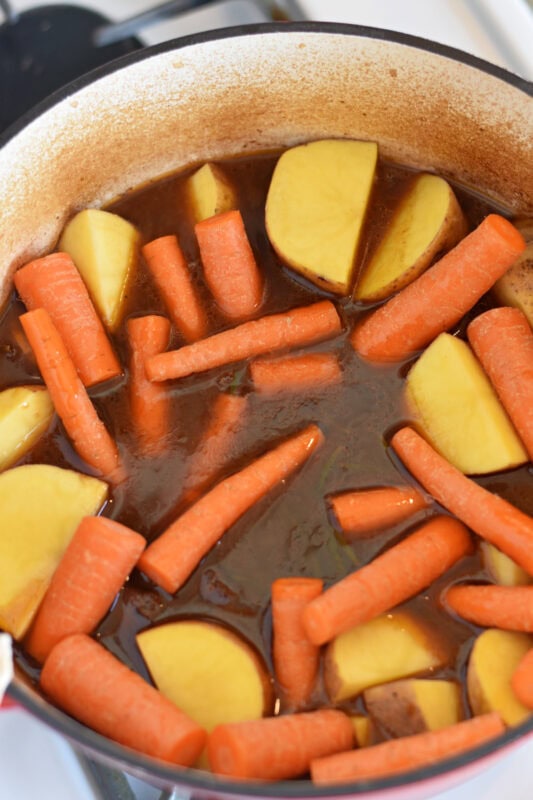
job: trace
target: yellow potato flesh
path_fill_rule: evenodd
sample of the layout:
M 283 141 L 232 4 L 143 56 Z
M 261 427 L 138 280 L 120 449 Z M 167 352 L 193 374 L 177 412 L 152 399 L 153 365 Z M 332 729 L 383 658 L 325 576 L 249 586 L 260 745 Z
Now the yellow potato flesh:
M 355 738 L 358 747 L 365 747 L 369 746 L 373 743 L 374 735 L 373 725 L 369 717 L 362 715 L 354 715 L 349 717 L 354 730 Z
M 528 462 L 528 456 L 518 436 L 481 366 L 466 343 L 454 336 L 444 333 L 437 337 L 418 360 L 408 375 L 406 383 L 406 397 L 408 406 L 423 434 L 442 455 L 462 472 L 468 474 L 483 474 L 506 469 Z
M 273 174 L 266 202 L 266 229 L 272 245 L 282 260 L 320 286 L 337 293 L 345 294 L 350 291 L 354 266 L 362 227 L 374 179 L 378 149 L 375 143 L 344 140 L 321 140 L 289 149 L 280 157 Z
M 378 301 L 401 289 L 417 277 L 430 265 L 437 254 L 454 246 L 467 232 L 466 222 L 451 187 L 443 178 L 429 174 L 424 174 L 417 177 L 401 200 L 383 237 L 357 284 L 354 298 L 363 301 Z
M 373 719 L 391 736 L 405 736 L 432 730 L 437 730 L 456 723 L 462 719 L 461 694 L 459 685 L 453 681 L 441 680 L 407 679 L 373 687 L 364 692 L 364 697 L 366 706 Z
M 497 711 L 508 726 L 518 724 L 527 718 L 531 712 L 517 700 L 512 690 L 510 682 L 514 671 L 523 657 L 533 645 L 533 638 L 525 634 L 494 629 L 488 629 L 477 638 L 471 653 L 467 671 L 467 685 L 469 701 L 473 711 L 477 715 Z
M 48 426 L 54 413 L 54 408 L 49 393 L 43 386 L 20 386 L 7 389 L 0 393 L 0 470 L 4 470 L 24 455 L 35 443 Z
M 45 593 L 54 572 L 81 519 L 85 516 L 97 513 L 107 497 L 107 484 L 95 478 L 49 465 L 23 465 L 0 474 L 0 606 L 0 627 L 18 639 L 24 635 Z
M 519 308 L 526 316 L 531 326 L 533 327 L 533 243 L 530 243 L 511 267 L 494 285 L 493 292 L 499 303 Z
M 221 170 L 214 164 L 206 163 L 187 180 L 186 188 L 195 222 L 199 222 L 212 216 L 237 208 L 237 200 L 235 191 Z
M 533 584 L 533 578 L 509 557 L 494 546 L 488 542 L 484 541 L 480 544 L 482 559 L 485 568 L 489 573 L 491 577 L 497 584 L 505 586 L 523 586 Z
M 65 227 L 59 243 L 59 249 L 69 254 L 80 272 L 95 305 L 103 321 L 110 331 L 114 331 L 121 320 L 127 289 L 133 274 L 136 261 L 139 236 L 134 226 L 117 215 L 97 209 L 88 209 L 78 213 Z
M 405 613 L 399 612 L 378 617 L 371 621 L 356 627 L 336 637 L 327 648 L 325 659 L 325 680 L 328 694 L 334 703 L 356 696 L 371 686 L 434 669 L 442 665 L 444 655 L 440 646 L 432 640 L 427 630 L 416 620 Z

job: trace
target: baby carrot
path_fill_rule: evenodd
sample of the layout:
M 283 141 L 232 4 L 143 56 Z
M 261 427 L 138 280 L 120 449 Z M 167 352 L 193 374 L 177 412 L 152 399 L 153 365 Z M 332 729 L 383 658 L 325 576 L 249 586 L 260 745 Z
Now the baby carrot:
M 93 305 L 83 279 L 68 254 L 59 252 L 31 261 L 15 273 L 14 282 L 20 297 L 29 311 L 39 308 L 46 309 L 65 344 L 80 377 L 85 386 L 90 386 L 121 374 L 121 367 L 108 339 L 101 321 Z
M 467 330 L 468 339 L 511 419 L 527 450 L 531 460 L 533 460 L 533 332 L 526 317 L 520 309 L 508 307 L 501 307 L 492 309 L 480 315 L 471 322 Z
M 323 435 L 317 425 L 311 425 L 301 431 L 218 484 L 188 509 L 157 539 L 144 551 L 137 565 L 151 579 L 170 593 L 175 592 L 185 582 L 201 560 L 230 526 L 271 489 L 286 479 L 302 465 L 323 440 Z
M 533 586 L 519 586 L 513 587 L 489 585 L 454 585 L 444 593 L 444 605 L 449 607 L 460 616 L 480 626 L 492 627 L 529 633 L 533 633 Z
M 56 570 L 25 643 L 27 651 L 39 662 L 43 662 L 57 642 L 73 633 L 90 633 L 108 611 L 120 589 L 135 565 L 146 543 L 142 536 L 123 525 L 103 517 L 85 517 L 76 530 Z
M 235 328 L 223 331 L 193 344 L 152 357 L 147 361 L 146 372 L 150 380 L 161 381 L 185 376 L 286 348 L 302 346 L 338 335 L 343 328 L 335 307 L 331 301 L 321 301 L 314 304 L 243 323 Z
M 84 634 L 75 634 L 64 639 L 54 647 L 47 659 L 41 673 L 40 684 L 45 693 L 62 709 L 97 732 L 133 749 L 162 760 L 185 766 L 193 765 L 204 746 L 207 736 L 205 731 L 152 686 L 127 667 L 101 645 Z
M 392 447 L 415 478 L 441 505 L 454 514 L 476 533 L 500 549 L 533 576 L 533 519 L 497 495 L 491 493 L 464 475 L 441 456 L 414 430 L 407 427 L 398 431 L 391 440 Z
M 324 709 L 318 711 L 273 717 L 236 723 L 217 725 L 209 737 L 207 748 L 209 764 L 215 774 L 231 777 L 274 781 L 297 777 L 307 772 L 312 759 L 353 748 L 354 733 L 350 720 L 342 711 Z
M 261 306 L 263 295 L 263 281 L 247 236 L 241 213 L 237 210 L 231 210 L 205 219 L 195 225 L 195 231 L 200 251 L 205 280 L 217 304 L 226 316 L 231 319 L 241 319 L 251 315 Z
M 131 419 L 142 451 L 154 455 L 165 451 L 170 431 L 170 397 L 167 388 L 146 379 L 144 365 L 147 357 L 163 351 L 168 347 L 170 332 L 170 323 L 167 318 L 156 315 L 148 315 L 143 317 L 130 318 L 127 322 L 127 334 L 131 352 L 130 361 L 130 401 Z
M 174 324 L 187 342 L 193 342 L 204 337 L 207 332 L 207 319 L 194 286 L 187 263 L 180 247 L 176 236 L 170 235 L 158 238 L 144 245 L 142 251 L 150 272 L 161 295 Z
M 311 764 L 311 776 L 314 783 L 321 786 L 353 781 L 380 778 L 425 766 L 459 754 L 484 743 L 504 732 L 505 726 L 497 712 L 492 712 L 457 723 L 448 727 L 391 740 L 369 747 L 314 760 Z
M 316 645 L 323 644 L 342 632 L 372 619 L 410 598 L 429 585 L 472 549 L 471 539 L 465 526 L 453 518 L 442 516 L 430 520 L 413 533 L 377 557 L 373 561 L 341 580 L 308 604 L 302 615 L 304 629 L 309 639 Z
M 314 353 L 298 356 L 290 356 L 274 359 L 260 359 L 253 361 L 250 365 L 250 373 L 254 386 L 255 391 L 264 394 L 273 394 L 281 392 L 303 392 L 338 383 L 342 380 L 342 372 L 336 355 L 327 353 Z
M 528 708 L 533 710 L 533 647 L 526 654 L 519 663 L 513 674 L 511 681 L 511 686 L 518 700 Z
M 526 247 L 523 237 L 512 224 L 499 215 L 489 214 L 478 227 L 430 268 L 356 327 L 351 337 L 352 346 L 364 358 L 372 361 L 389 362 L 399 361 L 408 357 L 455 324 L 507 270 Z
M 117 447 L 97 414 L 69 356 L 65 346 L 47 311 L 43 309 L 35 309 L 20 316 L 20 321 L 33 351 L 42 376 L 52 399 L 55 409 L 63 424 L 67 433 L 79 455 L 94 469 L 109 479 L 118 480 L 122 478 Z
M 302 611 L 308 603 L 322 593 L 323 581 L 319 579 L 300 577 L 288 577 L 275 580 L 271 588 L 273 632 L 273 660 L 276 679 L 281 688 L 285 705 L 291 709 L 300 709 L 309 703 L 317 678 L 320 650 L 310 642 L 305 634 L 302 623 Z
M 329 499 L 332 508 L 341 530 L 351 538 L 356 538 L 392 526 L 405 520 L 429 505 L 426 500 L 414 487 L 385 487 L 372 489 L 344 492 Z

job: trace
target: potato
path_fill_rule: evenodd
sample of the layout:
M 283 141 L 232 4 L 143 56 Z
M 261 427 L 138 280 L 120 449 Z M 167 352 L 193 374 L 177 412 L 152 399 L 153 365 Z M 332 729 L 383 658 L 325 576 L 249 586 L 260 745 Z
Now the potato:
M 186 190 L 195 222 L 199 222 L 214 215 L 237 208 L 237 199 L 235 191 L 220 168 L 216 164 L 206 163 L 189 178 L 186 183 Z
M 533 637 L 525 634 L 494 629 L 486 629 L 476 640 L 472 649 L 467 670 L 467 687 L 469 701 L 474 714 L 479 715 L 492 711 L 497 711 L 508 726 L 518 724 L 528 717 L 531 712 L 516 699 L 510 684 L 512 675 L 521 659 L 533 645 Z
M 437 255 L 454 247 L 467 233 L 467 223 L 452 189 L 444 179 L 432 174 L 421 174 L 415 178 L 395 209 L 392 220 L 366 266 L 356 286 L 354 299 L 367 302 L 372 302 L 383 299 L 412 282 L 432 263 Z
M 533 217 L 522 216 L 514 219 L 512 221 L 515 226 L 522 234 L 524 238 L 527 243 L 533 242 Z
M 361 232 L 374 179 L 378 151 L 376 143 L 345 140 L 321 140 L 289 149 L 279 159 L 273 174 L 266 201 L 266 228 L 271 244 L 281 259 L 294 269 L 322 288 L 340 294 L 349 294 Z
M 362 714 L 349 716 L 354 730 L 356 744 L 360 748 L 370 746 L 375 743 L 376 738 L 376 734 L 373 723 L 369 717 Z
M 121 320 L 128 287 L 135 271 L 139 238 L 139 234 L 133 225 L 115 214 L 95 209 L 87 209 L 80 212 L 66 225 L 59 243 L 59 249 L 69 254 L 80 272 L 95 305 L 104 323 L 111 332 L 117 328 Z
M 407 376 L 405 392 L 408 408 L 421 432 L 440 453 L 464 474 L 483 474 L 507 469 L 528 462 L 528 456 L 516 432 L 481 366 L 466 343 L 454 336 L 444 333 L 436 338 L 414 365 Z
M 509 557 L 487 541 L 482 541 L 480 544 L 483 564 L 493 581 L 500 585 L 507 586 L 524 586 L 533 583 L 533 578 Z
M 526 248 L 510 268 L 495 284 L 493 288 L 494 295 L 500 304 L 519 308 L 525 315 L 533 327 L 533 241 Z
M 369 687 L 392 680 L 433 670 L 445 663 L 447 656 L 439 640 L 419 621 L 405 612 L 394 612 L 376 618 L 337 636 L 327 647 L 324 662 L 325 685 L 330 698 L 335 703 L 354 697 Z
M 0 626 L 18 640 L 25 634 L 47 589 L 52 576 L 82 517 L 97 513 L 104 503 L 107 493 L 107 484 L 95 478 L 72 471 L 48 465 L 32 464 L 8 470 L 0 475 L 0 529 L 2 533 L 0 540 Z
M 15 386 L 0 392 L 0 470 L 4 470 L 24 455 L 36 442 L 41 435 L 47 428 L 54 413 L 54 407 L 49 394 L 44 386 Z
M 440 729 L 459 722 L 463 717 L 460 685 L 453 681 L 441 680 L 407 679 L 384 684 L 367 689 L 364 693 L 365 705 L 372 718 L 384 732 L 393 737 L 407 736 L 427 731 Z

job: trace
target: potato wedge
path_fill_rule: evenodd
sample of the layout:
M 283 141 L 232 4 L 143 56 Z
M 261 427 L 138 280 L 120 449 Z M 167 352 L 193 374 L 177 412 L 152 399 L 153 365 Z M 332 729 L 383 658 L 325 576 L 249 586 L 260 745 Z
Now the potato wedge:
M 19 386 L 6 389 L 0 392 L 0 470 L 4 470 L 18 460 L 32 447 L 47 428 L 54 413 L 54 407 L 49 394 L 44 386 L 33 386 Z
M 364 693 L 365 704 L 370 715 L 383 731 L 393 737 L 407 736 L 426 731 L 437 730 L 459 722 L 463 717 L 460 685 L 454 681 L 440 680 L 409 679 L 396 681 L 367 689 Z
M 533 637 L 525 634 L 494 629 L 486 629 L 476 640 L 472 649 L 467 670 L 467 686 L 469 702 L 474 713 L 478 715 L 492 711 L 497 711 L 508 726 L 518 724 L 528 717 L 531 712 L 517 700 L 511 688 L 511 678 L 521 659 L 533 645 Z
M 511 267 L 495 284 L 493 288 L 493 293 L 500 305 L 506 305 L 518 308 L 524 313 L 533 328 L 533 242 L 531 242 Z
M 494 582 L 500 585 L 507 586 L 523 586 L 533 584 L 533 578 L 514 561 L 489 542 L 483 541 L 480 544 L 482 561 L 485 568 Z
M 119 216 L 102 210 L 94 209 L 87 209 L 80 212 L 66 225 L 59 243 L 59 249 L 69 254 L 80 272 L 95 305 L 104 323 L 111 332 L 117 328 L 122 318 L 127 290 L 134 273 L 137 260 L 139 234 L 133 225 Z
M 195 222 L 199 222 L 212 216 L 237 208 L 237 199 L 235 190 L 220 168 L 215 164 L 208 162 L 192 174 L 186 183 L 186 191 Z
M 97 513 L 105 501 L 108 489 L 107 484 L 95 478 L 72 471 L 48 465 L 33 464 L 13 468 L 0 475 L 0 590 L 0 628 L 12 634 L 15 639 L 20 639 L 28 628 L 47 589 L 52 576 L 81 519 L 85 516 Z
M 369 717 L 362 714 L 349 716 L 354 730 L 356 744 L 360 748 L 370 746 L 375 743 L 376 738 L 376 734 L 372 720 Z
M 324 664 L 325 685 L 330 699 L 336 703 L 356 696 L 369 687 L 392 680 L 430 671 L 444 664 L 448 656 L 441 642 L 419 621 L 405 612 L 396 612 L 377 617 L 369 622 L 358 626 L 336 637 L 326 649 Z
M 355 289 L 354 299 L 365 302 L 374 302 L 385 298 L 398 291 L 413 281 L 434 261 L 436 256 L 454 247 L 467 234 L 467 222 L 451 187 L 443 178 L 430 174 L 421 174 L 414 179 L 395 210 L 393 217 L 385 233 L 364 269 Z
M 408 408 L 421 432 L 438 451 L 442 455 L 465 474 L 482 474 L 507 469 L 528 462 L 528 456 L 514 428 L 482 368 L 467 344 L 453 335 L 443 333 L 436 338 L 414 365 L 407 376 L 405 394 Z
M 533 217 L 522 216 L 514 219 L 512 221 L 515 226 L 522 234 L 524 238 L 527 243 L 533 242 Z
M 289 149 L 279 159 L 273 174 L 266 202 L 266 227 L 271 244 L 281 259 L 291 267 L 322 288 L 338 294 L 349 294 L 363 223 L 373 184 L 378 152 L 376 143 L 348 140 L 320 140 Z

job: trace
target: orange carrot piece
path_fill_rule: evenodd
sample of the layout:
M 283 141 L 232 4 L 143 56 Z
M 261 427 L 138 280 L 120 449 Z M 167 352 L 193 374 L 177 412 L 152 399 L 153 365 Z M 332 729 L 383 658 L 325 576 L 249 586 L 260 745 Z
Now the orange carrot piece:
M 507 270 L 525 248 L 525 240 L 512 224 L 499 215 L 489 214 L 479 226 L 438 262 L 357 326 L 351 337 L 352 346 L 364 358 L 372 361 L 393 362 L 407 358 L 458 322 Z
M 533 519 L 500 497 L 491 493 L 464 475 L 439 454 L 413 429 L 407 427 L 398 431 L 391 440 L 392 446 L 406 467 L 431 496 L 449 511 L 454 514 L 476 533 L 500 549 L 533 576 Z
M 188 266 L 176 236 L 171 235 L 158 238 L 142 246 L 142 252 L 152 276 L 161 295 L 174 324 L 187 342 L 193 342 L 204 337 L 207 332 L 207 319 L 191 277 Z
M 302 465 L 323 440 L 323 435 L 317 425 L 311 425 L 258 458 L 246 467 L 220 482 L 186 511 L 157 539 L 145 550 L 140 559 L 138 566 L 147 576 L 170 593 L 175 592 L 185 582 L 201 560 L 230 526 L 271 489 L 286 479 Z
M 145 539 L 139 534 L 121 524 L 103 517 L 84 517 L 69 544 L 56 570 L 25 643 L 26 650 L 39 662 L 43 662 L 57 642 L 74 633 L 90 633 L 106 614 L 137 561 L 146 544 Z
M 342 329 L 341 321 L 332 301 L 321 301 L 312 305 L 298 308 L 282 313 L 264 317 L 244 323 L 232 329 L 226 330 L 195 343 L 148 359 L 146 366 L 147 375 L 150 380 L 161 381 L 185 376 L 286 348 L 302 346 L 338 335 Z
M 476 625 L 529 633 L 533 633 L 533 586 L 465 585 L 456 585 L 449 588 L 445 593 L 443 599 L 444 605 L 450 607 L 452 611 Z
M 67 433 L 79 455 L 94 469 L 109 479 L 118 480 L 122 478 L 117 447 L 96 412 L 62 340 L 46 309 L 36 309 L 20 316 L 20 321 L 33 351 L 42 376 L 50 394 L 57 413 L 61 419 Z
M 162 760 L 185 766 L 192 765 L 204 747 L 207 736 L 205 731 L 152 686 L 127 667 L 101 645 L 84 634 L 75 634 L 64 639 L 54 647 L 47 659 L 41 673 L 40 684 L 45 693 L 62 709 L 97 732 L 133 749 Z
M 461 558 L 471 552 L 472 544 L 468 531 L 462 523 L 450 517 L 441 516 L 430 520 L 413 533 L 377 557 L 373 561 L 341 580 L 308 604 L 302 615 L 305 633 L 316 646 L 325 643 L 344 631 L 370 620 L 387 611 L 416 594 L 445 572 Z
M 289 577 L 275 580 L 271 588 L 273 632 L 273 660 L 276 679 L 281 688 L 285 705 L 292 710 L 303 708 L 310 701 L 316 682 L 318 672 L 320 652 L 318 648 L 309 641 L 304 631 L 301 617 L 303 610 L 309 602 L 321 594 L 324 582 L 320 579 L 301 577 Z
M 219 473 L 229 457 L 235 436 L 243 423 L 248 403 L 246 396 L 233 395 L 222 393 L 217 395 L 209 414 L 209 422 L 194 453 L 189 461 L 187 474 L 184 480 L 185 493 L 182 500 L 188 504 L 196 500 Z
M 263 281 L 247 236 L 242 216 L 239 210 L 231 210 L 205 219 L 194 226 L 199 247 L 206 282 L 217 304 L 227 317 L 235 320 L 245 318 L 253 314 L 261 305 L 263 297 Z
M 432 764 L 467 751 L 492 739 L 505 731 L 505 726 L 497 712 L 492 712 L 463 721 L 442 729 L 422 733 L 391 740 L 369 747 L 314 760 L 310 769 L 313 783 L 322 786 L 352 781 L 385 777 Z
M 40 308 L 46 309 L 65 344 L 81 379 L 85 386 L 91 386 L 121 374 L 121 367 L 108 339 L 101 321 L 94 307 L 82 278 L 69 255 L 65 253 L 59 252 L 31 261 L 15 273 L 14 282 L 17 290 L 26 307 L 30 311 Z
M 165 451 L 170 431 L 170 396 L 166 387 L 147 380 L 144 365 L 147 357 L 164 351 L 168 346 L 170 334 L 170 323 L 167 318 L 156 315 L 148 315 L 143 317 L 130 318 L 127 322 L 127 334 L 131 352 L 130 363 L 130 400 L 131 420 L 143 452 L 155 455 Z
M 513 674 L 511 681 L 511 686 L 518 700 L 529 709 L 533 710 L 533 647 L 526 654 L 519 663 Z
M 426 500 L 414 487 L 384 487 L 378 488 L 345 492 L 330 498 L 330 503 L 341 530 L 351 538 L 355 538 L 373 533 L 407 520 L 416 513 L 429 505 Z
M 302 392 L 338 383 L 342 380 L 342 372 L 336 355 L 327 353 L 314 353 L 297 356 L 290 356 L 274 359 L 261 359 L 254 361 L 250 364 L 250 372 L 255 391 L 265 394 L 273 394 L 281 392 Z
M 307 772 L 311 761 L 318 757 L 350 749 L 353 745 L 354 736 L 352 724 L 343 712 L 330 709 L 323 709 L 318 711 L 273 717 L 236 723 L 217 725 L 209 737 L 207 748 L 209 764 L 213 773 L 230 777 L 275 781 L 299 776 Z
M 526 317 L 520 309 L 508 307 L 501 307 L 489 310 L 473 320 L 468 327 L 467 332 L 469 341 L 509 415 L 528 452 L 530 459 L 533 460 L 533 332 Z

